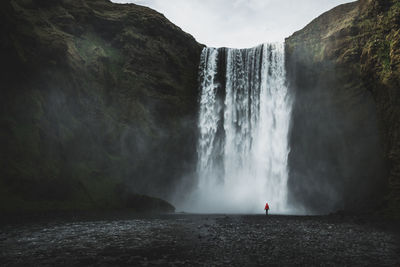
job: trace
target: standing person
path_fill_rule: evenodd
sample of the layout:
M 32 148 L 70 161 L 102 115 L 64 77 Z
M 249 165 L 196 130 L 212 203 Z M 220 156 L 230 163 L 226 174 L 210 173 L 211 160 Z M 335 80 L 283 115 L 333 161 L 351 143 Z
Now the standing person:
M 266 214 L 267 215 L 268 215 L 269 207 L 268 203 L 266 203 L 265 208 L 264 207 Z

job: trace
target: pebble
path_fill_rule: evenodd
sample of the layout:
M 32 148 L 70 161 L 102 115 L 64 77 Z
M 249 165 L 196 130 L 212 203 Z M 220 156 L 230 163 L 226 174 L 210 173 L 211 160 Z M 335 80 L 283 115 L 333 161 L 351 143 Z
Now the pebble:
M 0 266 L 55 266 L 59 265 L 74 266 L 85 265 L 108 266 L 214 266 L 295 265 L 339 265 L 400 266 L 399 250 L 400 246 L 399 232 L 394 231 L 383 223 L 383 227 L 370 226 L 366 221 L 361 225 L 354 220 L 343 218 L 334 220 L 329 217 L 269 216 L 267 221 L 264 216 L 171 215 L 160 218 L 109 221 L 75 222 L 49 222 L 44 225 L 32 223 L 24 225 L 6 225 L 0 227 Z

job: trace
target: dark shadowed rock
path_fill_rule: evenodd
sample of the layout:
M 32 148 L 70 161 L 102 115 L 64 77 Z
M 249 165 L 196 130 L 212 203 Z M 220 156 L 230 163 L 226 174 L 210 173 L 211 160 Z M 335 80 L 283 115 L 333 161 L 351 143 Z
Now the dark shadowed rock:
M 190 172 L 195 161 L 197 104 L 197 71 L 202 47 L 193 38 L 171 23 L 162 15 L 148 8 L 135 5 L 117 5 L 105 0 L 74 1 L 26 0 L 13 0 L 0 2 L 0 85 L 0 211 L 102 209 L 121 207 L 126 203 L 120 203 L 115 188 L 122 183 L 129 191 L 161 197 L 167 199 L 185 174 Z
M 124 196 L 125 202 L 126 207 L 136 212 L 143 213 L 171 213 L 175 212 L 175 207 L 169 203 L 163 200 L 158 198 L 154 198 L 147 196 L 143 195 L 127 194 L 128 195 Z
M 316 212 L 324 212 L 343 209 L 352 212 L 384 210 L 391 216 L 400 216 L 400 23 L 400 2 L 396 0 L 364 0 L 337 7 L 316 19 L 302 30 L 294 34 L 286 40 L 288 74 L 290 86 L 295 95 L 293 111 L 293 123 L 290 138 L 291 151 L 289 157 L 290 176 L 289 185 L 291 200 Z

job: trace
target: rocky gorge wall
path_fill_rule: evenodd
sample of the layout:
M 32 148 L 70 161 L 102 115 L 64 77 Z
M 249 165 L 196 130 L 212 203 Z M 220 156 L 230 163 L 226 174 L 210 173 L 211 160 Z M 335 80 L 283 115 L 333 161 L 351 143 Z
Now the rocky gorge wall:
M 100 209 L 130 206 L 138 210 L 146 206 L 169 206 L 161 202 L 150 203 L 147 197 L 130 194 L 145 194 L 169 199 L 178 185 L 183 192 L 194 183 L 193 177 L 185 175 L 194 169 L 196 160 L 198 101 L 198 68 L 202 46 L 160 14 L 148 8 L 133 5 L 117 5 L 105 0 L 8 0 L 0 2 L 0 82 L 0 211 Z M 286 39 L 286 62 L 289 88 L 294 97 L 289 160 L 289 195 L 291 204 L 314 214 L 341 210 L 353 212 L 383 211 L 389 215 L 398 215 L 400 208 L 400 95 L 400 4 L 398 0 L 362 0 L 338 7 L 322 15 L 307 26 Z
M 290 138 L 291 151 L 289 155 L 289 186 L 291 202 L 299 207 L 303 207 L 315 213 L 324 213 L 332 211 L 343 210 L 354 212 L 381 211 L 390 216 L 399 216 L 400 206 L 400 32 L 400 2 L 396 0 L 362 0 L 339 6 L 317 18 L 307 26 L 286 39 L 287 65 L 290 90 L 294 93 L 293 120 Z
M 131 205 L 122 202 L 145 198 L 128 195 L 132 193 L 147 194 L 168 199 L 175 187 L 192 167 L 196 159 L 197 83 L 198 66 L 202 47 L 190 36 L 171 23 L 162 15 L 148 8 L 135 5 L 117 5 L 105 0 L 64 0 L 60 1 L 44 0 L 11 0 L 0 2 L 0 56 L 1 60 L 0 137 L 0 211 L 102 209 Z

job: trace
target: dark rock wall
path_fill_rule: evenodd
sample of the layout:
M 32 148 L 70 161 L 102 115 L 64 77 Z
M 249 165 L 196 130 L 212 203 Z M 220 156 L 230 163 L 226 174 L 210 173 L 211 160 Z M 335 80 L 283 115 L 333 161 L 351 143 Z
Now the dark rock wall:
M 148 8 L 132 5 L 117 5 L 105 0 L 64 0 L 60 1 L 44 0 L 9 0 L 0 2 L 0 79 L 1 83 L 0 110 L 0 210 L 75 209 L 116 207 L 120 205 L 118 196 L 122 190 L 168 198 L 185 173 L 190 172 L 196 159 L 197 77 L 201 46 L 190 36 L 171 23 L 162 15 Z
M 359 211 L 383 210 L 389 215 L 399 216 L 400 207 L 400 68 L 400 2 L 396 0 L 365 0 L 339 6 L 316 19 L 303 29 L 286 39 L 287 61 L 289 84 L 294 95 L 293 122 L 290 137 L 291 151 L 289 157 L 289 184 L 291 203 L 302 206 L 315 213 L 324 213 L 338 210 Z
M 178 184 L 190 187 L 194 180 L 186 174 L 192 172 L 196 159 L 196 126 L 198 90 L 197 80 L 199 60 L 202 46 L 154 10 L 134 5 L 117 5 L 104 0 L 8 0 L 0 2 L 0 211 L 80 209 L 132 206 L 138 197 L 129 193 L 148 194 L 168 199 Z M 400 206 L 400 96 L 400 3 L 396 0 L 365 0 L 340 6 L 324 14 L 286 40 L 289 85 L 294 95 L 293 122 L 290 136 L 289 185 L 291 203 L 318 214 L 343 209 L 353 211 L 383 210 L 390 215 L 399 214 Z

